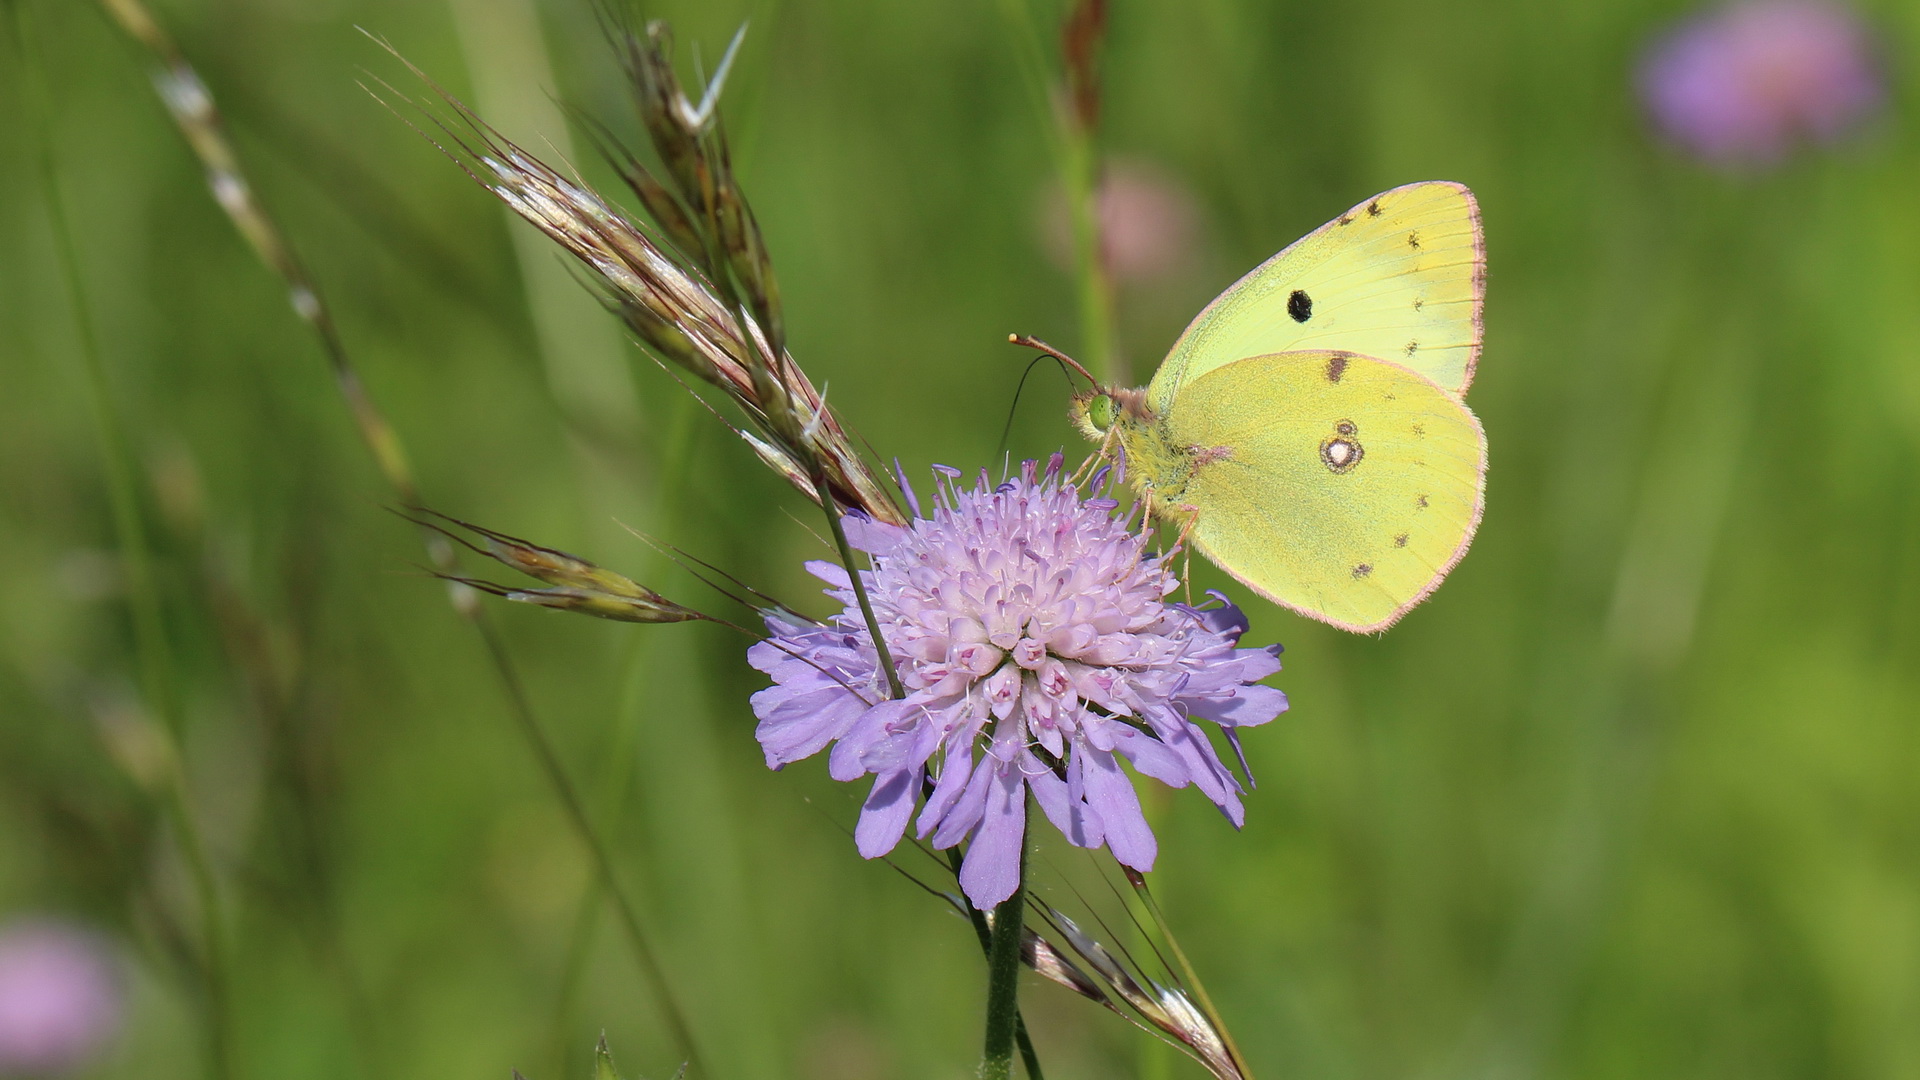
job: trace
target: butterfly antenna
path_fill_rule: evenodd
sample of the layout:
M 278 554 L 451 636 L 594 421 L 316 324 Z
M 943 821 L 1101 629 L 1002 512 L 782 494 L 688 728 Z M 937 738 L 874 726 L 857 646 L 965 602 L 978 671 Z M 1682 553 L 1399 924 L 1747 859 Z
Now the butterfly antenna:
M 1048 359 L 1047 355 L 1034 357 L 1027 366 L 1018 384 L 1007 414 L 998 446 L 998 453 L 1004 457 L 1008 453 L 1011 428 L 1017 413 L 1018 404 L 1026 382 L 1036 366 Z M 1071 375 L 1068 374 L 1069 382 L 1071 387 Z M 1012 340 L 1019 341 L 1018 337 Z
M 1008 339 L 1010 344 L 1034 349 L 1053 358 L 1088 381 L 1091 386 L 1098 387 L 1099 383 L 1084 366 L 1070 356 L 1041 340 L 1028 335 L 1010 334 Z

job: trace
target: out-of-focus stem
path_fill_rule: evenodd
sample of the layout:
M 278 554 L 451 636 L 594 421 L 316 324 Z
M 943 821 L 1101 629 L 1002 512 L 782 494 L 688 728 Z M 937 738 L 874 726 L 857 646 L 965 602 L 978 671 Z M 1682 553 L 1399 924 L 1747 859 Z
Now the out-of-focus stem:
M 620 337 L 591 294 L 581 288 L 566 265 L 555 259 L 548 240 L 503 209 L 513 219 L 508 226 L 546 381 L 575 440 L 598 487 L 610 487 L 618 462 L 631 461 L 631 438 L 642 420 Z M 538 9 L 533 0 L 447 0 L 474 92 L 476 107 L 501 131 L 530 147 L 544 142 L 558 162 L 576 160 L 565 117 L 554 99 L 557 89 Z
M 1094 134 L 1090 131 L 1070 130 L 1064 136 L 1065 149 L 1062 171 L 1074 239 L 1076 262 L 1076 288 L 1084 361 L 1106 384 L 1125 387 L 1132 383 L 1128 364 L 1116 345 L 1114 284 L 1105 253 L 1104 225 L 1100 211 L 1101 162 Z
M 337 332 L 327 307 L 272 218 L 254 197 L 222 127 L 210 92 L 140 0 L 101 0 L 109 14 L 157 59 L 156 85 L 180 129 L 206 169 L 214 196 L 262 261 L 286 284 L 293 307 L 319 338 L 338 385 L 383 476 L 401 504 L 417 505 L 417 491 L 400 438 L 368 395 Z M 628 896 L 616 878 L 605 845 L 594 828 L 544 732 L 508 653 L 484 619 L 469 588 L 454 585 L 449 591 L 455 611 L 477 629 L 507 693 L 511 710 L 584 846 L 616 908 L 642 971 L 655 991 L 668 1024 L 697 1072 L 700 1059 L 687 1020 L 668 984 Z M 428 555 L 436 569 L 452 569 L 451 547 L 425 533 Z M 210 902 L 203 909 L 218 912 Z
M 161 717 L 170 748 L 164 811 L 186 864 L 201 919 L 201 974 L 205 995 L 208 1074 L 218 1080 L 232 1077 L 232 1031 L 224 918 L 212 863 L 193 815 L 179 747 L 186 725 L 153 567 L 132 455 L 109 385 L 78 260 L 78 252 L 59 179 L 51 117 L 51 95 L 45 83 L 27 1 L 14 2 L 16 59 L 26 76 L 29 109 L 40 140 L 38 155 L 57 260 L 71 300 L 89 407 L 93 415 L 132 617 L 136 658 L 146 706 Z
M 628 803 L 639 750 L 640 722 L 646 701 L 645 674 L 657 635 L 635 634 L 623 664 L 626 674 L 617 719 L 606 742 L 604 775 L 599 784 L 599 820 L 607 822 L 607 839 L 612 845 L 620 843 L 622 815 Z M 563 1076 L 571 1071 L 574 1015 L 580 982 L 591 955 L 599 909 L 606 898 L 597 875 L 582 890 L 560 979 L 560 994 L 554 1010 L 551 1037 L 552 1052 Z M 694 444 L 694 422 L 699 408 L 690 394 L 675 397 L 664 437 L 653 449 L 659 480 L 653 494 L 653 520 L 671 521 L 684 493 L 684 484 Z M 643 580 L 656 580 L 667 559 L 651 547 L 638 576 Z
M 1094 374 L 1111 385 L 1129 386 L 1131 373 L 1116 344 L 1114 286 L 1105 258 L 1105 244 L 1099 206 L 1101 163 L 1097 137 L 1098 85 L 1092 70 L 1068 71 L 1068 94 L 1058 96 L 1039 28 L 1027 0 L 1002 0 L 1001 7 L 1016 38 L 1016 52 L 1027 86 L 1046 125 L 1048 140 L 1067 202 L 1075 253 L 1075 279 L 1082 357 Z M 1080 36 L 1081 54 L 1065 58 L 1068 64 L 1089 63 L 1104 31 L 1105 12 L 1096 0 L 1080 0 L 1069 13 L 1066 34 Z
M 587 847 L 603 889 L 611 900 L 650 987 L 659 999 L 675 1038 L 686 1054 L 690 1069 L 700 1075 L 707 1075 L 689 1025 L 683 1015 L 625 889 L 620 882 L 607 848 L 588 816 L 583 803 L 538 720 L 503 642 L 482 614 L 477 611 L 469 618 L 479 630 L 502 675 L 514 716 L 575 829 Z
M 385 479 L 409 505 L 416 501 L 411 470 L 398 438 L 372 402 L 351 363 L 324 300 L 282 234 L 255 197 L 225 131 L 213 97 L 173 40 L 140 0 L 101 0 L 103 7 L 120 27 L 151 53 L 156 63 L 153 78 L 156 90 L 203 167 L 215 197 L 255 253 L 286 285 L 290 304 L 318 337 L 340 390 Z

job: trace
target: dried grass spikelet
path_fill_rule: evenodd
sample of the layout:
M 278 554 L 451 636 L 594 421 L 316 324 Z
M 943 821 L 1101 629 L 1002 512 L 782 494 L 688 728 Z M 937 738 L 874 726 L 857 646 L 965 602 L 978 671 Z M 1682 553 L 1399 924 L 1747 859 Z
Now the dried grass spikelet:
M 1205 1009 L 1197 1005 L 1184 987 L 1163 985 L 1151 977 L 1131 971 L 1124 960 L 1081 929 L 1070 917 L 1030 896 L 1030 903 L 1045 912 L 1045 920 L 1081 963 L 1076 966 L 1053 944 L 1029 927 L 1023 957 L 1037 973 L 1144 1027 L 1149 1026 L 1167 1036 L 1219 1080 L 1245 1080 L 1246 1074 L 1223 1031 Z M 1129 1007 L 1122 1009 L 1115 998 Z
M 1022 962 L 1037 974 L 1105 1008 L 1148 1033 L 1165 1039 L 1206 1069 L 1217 1080 L 1252 1080 L 1224 1027 L 1202 1000 L 1198 1003 L 1177 974 L 1167 967 L 1169 986 L 1145 974 L 1142 965 L 1122 949 L 1117 953 L 1083 930 L 1073 919 L 1029 891 L 1026 910 L 1038 914 L 1044 929 L 1029 923 L 1023 927 Z M 994 913 L 975 910 L 961 895 L 941 890 L 889 859 L 887 863 L 922 890 L 939 899 L 964 918 L 974 919 L 984 946 Z M 1156 913 L 1154 921 L 1163 931 L 1167 929 Z
M 669 623 L 701 620 L 722 621 L 677 603 L 627 577 L 557 549 L 548 548 L 418 506 L 402 516 L 425 529 L 432 530 L 474 552 L 548 584 L 545 589 L 517 589 L 481 579 L 436 571 L 439 578 L 513 601 L 625 622 Z
M 428 137 L 474 179 L 582 263 L 602 300 L 655 355 L 725 392 L 739 406 L 753 430 L 734 428 L 762 460 L 817 503 L 825 492 L 836 504 L 890 523 L 903 524 L 907 518 L 818 391 L 786 351 L 778 290 L 761 233 L 732 173 L 716 99 L 735 50 L 731 49 L 700 103 L 691 102 L 678 84 L 668 53 L 670 38 L 663 24 L 653 23 L 640 33 L 622 24 L 608 24 L 668 183 L 662 181 L 599 125 L 591 125 L 604 151 L 655 224 L 651 230 L 578 179 L 568 177 L 509 140 L 409 63 L 453 114 L 451 121 L 427 112 L 447 141 Z

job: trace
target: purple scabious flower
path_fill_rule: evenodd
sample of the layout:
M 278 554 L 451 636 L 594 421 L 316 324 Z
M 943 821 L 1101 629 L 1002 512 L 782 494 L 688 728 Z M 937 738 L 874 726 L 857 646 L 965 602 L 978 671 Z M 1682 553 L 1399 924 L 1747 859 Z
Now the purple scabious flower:
M 1055 826 L 1076 846 L 1107 846 L 1121 863 L 1144 872 L 1152 867 L 1158 849 L 1122 763 L 1172 786 L 1196 785 L 1237 826 L 1242 824 L 1241 785 L 1221 760 L 1198 721 L 1219 725 L 1238 753 L 1237 728 L 1268 722 L 1288 707 L 1282 691 L 1254 683 L 1280 669 L 1279 647 L 1238 648 L 1247 620 L 1223 598 L 1204 608 L 1169 601 L 1178 579 L 1111 498 L 1085 498 L 1060 476 L 1062 457 L 1056 453 L 1044 467 L 1025 461 L 1017 479 L 993 487 L 983 471 L 975 488 L 960 487 L 957 470 L 941 468 L 934 514 L 916 518 L 903 528 L 852 515 L 845 519 L 850 542 L 874 563 L 861 577 L 907 696 L 892 700 L 846 572 L 833 562 L 808 564 L 845 608 L 825 625 L 770 613 L 770 638 L 749 650 L 749 661 L 776 682 L 753 696 L 758 738 L 774 770 L 832 747 L 828 772 L 840 782 L 876 775 L 854 834 L 860 853 L 870 859 L 893 850 L 920 804 L 915 831 L 941 849 L 970 839 L 959 880 L 970 901 L 983 911 L 1010 897 L 1019 884 L 1028 790 Z
M 52 1074 L 72 1070 L 87 1062 L 120 1028 L 124 1008 L 117 966 L 106 945 L 92 934 L 61 922 L 43 919 L 19 919 L 0 928 L 0 1076 Z
M 1709 162 L 1729 166 L 1758 166 L 1775 163 L 1802 140 L 1831 141 L 1844 133 L 1878 105 L 1884 93 L 1866 29 L 1848 9 L 1822 0 L 1746 0 L 1685 21 L 1654 43 L 1644 57 L 1639 78 L 1642 96 L 1657 126 L 1671 139 Z

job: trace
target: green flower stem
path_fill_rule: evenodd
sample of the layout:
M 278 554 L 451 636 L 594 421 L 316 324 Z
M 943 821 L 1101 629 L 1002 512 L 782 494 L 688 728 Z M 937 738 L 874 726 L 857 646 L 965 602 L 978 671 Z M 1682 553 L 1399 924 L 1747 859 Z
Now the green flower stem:
M 1040 1064 L 1022 1015 L 1017 1013 L 1015 1037 L 1029 1080 L 1044 1080 Z M 965 908 L 975 930 L 983 953 L 992 956 L 992 936 L 989 921 L 981 911 L 967 903 Z M 958 847 L 949 849 L 947 855 L 949 866 L 957 877 L 961 869 L 962 858 Z
M 1018 996 L 1024 917 L 1025 889 L 1024 885 L 1025 855 L 1023 846 L 1020 868 L 1020 879 L 1012 895 L 994 909 L 988 955 L 988 990 L 982 1064 L 978 1073 L 983 1080 L 1010 1080 L 1017 1033 L 1021 1025 Z
M 92 414 L 131 611 L 139 680 L 147 707 L 162 719 L 174 766 L 167 771 L 164 813 L 186 864 L 201 920 L 200 975 L 204 991 L 208 1074 L 218 1080 L 232 1077 L 232 1028 L 223 914 L 211 860 L 193 815 L 179 748 L 186 725 L 150 553 L 132 454 L 112 397 L 78 261 L 78 249 L 59 182 L 51 118 L 51 101 L 30 21 L 29 3 L 17 0 L 13 6 L 16 60 L 26 76 L 29 107 L 39 138 L 39 162 L 59 267 L 71 300 L 89 407 Z

